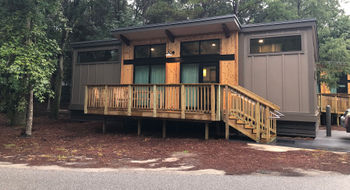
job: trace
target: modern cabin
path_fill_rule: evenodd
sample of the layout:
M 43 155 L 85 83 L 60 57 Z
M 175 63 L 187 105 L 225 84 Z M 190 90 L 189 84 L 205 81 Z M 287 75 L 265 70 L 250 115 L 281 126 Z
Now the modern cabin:
M 116 29 L 111 33 L 117 40 L 78 42 L 73 44 L 73 81 L 71 107 L 72 117 L 85 117 L 90 116 L 132 118 L 137 118 L 139 131 L 142 118 L 151 118 L 163 120 L 163 135 L 165 135 L 166 121 L 171 120 L 201 122 L 205 125 L 205 137 L 209 138 L 208 129 L 210 123 L 225 123 L 225 137 L 228 138 L 230 127 L 240 132 L 255 141 L 265 143 L 273 141 L 280 131 L 281 135 L 314 136 L 317 128 L 316 80 L 314 77 L 315 65 L 318 55 L 315 20 L 307 20 L 259 25 L 241 25 L 235 15 L 222 16 L 170 23 L 149 25 Z

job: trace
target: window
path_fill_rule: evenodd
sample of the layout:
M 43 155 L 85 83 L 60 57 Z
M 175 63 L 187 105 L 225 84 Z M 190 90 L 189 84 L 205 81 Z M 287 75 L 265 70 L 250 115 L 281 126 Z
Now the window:
M 160 84 L 165 83 L 165 65 L 138 65 L 134 67 L 135 76 L 134 79 L 134 84 Z
M 297 51 L 301 51 L 301 37 L 300 35 L 296 35 L 294 36 L 273 37 L 269 38 L 261 38 L 251 39 L 250 42 L 250 53 L 275 53 L 282 52 Z
M 93 51 L 79 52 L 78 55 L 78 63 L 82 63 L 97 62 L 114 61 L 118 61 L 119 59 L 119 54 L 118 50 L 102 50 L 98 51 Z
M 186 56 L 205 55 L 216 54 L 220 54 L 220 41 L 216 39 L 214 40 L 204 40 L 200 41 L 184 42 L 181 43 L 181 56 Z
M 338 86 L 336 90 L 337 93 L 343 93 L 347 94 L 348 92 L 348 81 L 347 74 L 343 73 L 339 76 Z
M 181 65 L 181 83 L 214 83 L 218 82 L 218 64 L 216 63 L 185 63 Z
M 134 55 L 135 59 L 150 58 L 156 58 L 165 57 L 166 52 L 166 48 L 165 44 L 156 44 L 152 45 L 147 45 L 135 46 L 134 51 Z

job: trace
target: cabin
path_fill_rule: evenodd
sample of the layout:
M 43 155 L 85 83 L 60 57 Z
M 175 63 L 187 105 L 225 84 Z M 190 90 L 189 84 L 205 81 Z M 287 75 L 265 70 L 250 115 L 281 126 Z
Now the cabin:
M 339 80 L 337 83 L 337 87 L 335 88 L 329 88 L 327 84 L 323 83 L 319 84 L 318 105 L 321 113 L 323 117 L 322 118 L 323 123 L 325 123 L 325 120 L 326 106 L 329 105 L 331 106 L 331 113 L 333 117 L 332 118 L 334 124 L 340 125 L 340 118 L 344 113 L 346 110 L 350 108 L 350 74 L 347 74 L 343 73 L 339 76 Z M 327 73 L 322 73 L 325 74 Z
M 209 139 L 209 126 L 220 126 L 224 127 L 225 139 L 229 138 L 230 130 L 235 130 L 257 142 L 266 143 L 274 141 L 277 135 L 304 136 L 315 137 L 318 126 L 318 112 L 316 98 L 315 62 L 318 57 L 318 49 L 315 19 L 251 25 L 241 25 L 235 14 L 215 17 L 160 24 L 121 28 L 111 31 L 112 36 L 116 39 L 73 43 L 73 68 L 71 101 L 70 108 L 72 118 L 132 118 L 138 121 L 138 135 L 141 131 L 141 119 L 151 119 L 162 120 L 163 138 L 166 134 L 167 121 L 183 121 L 204 123 L 205 139 Z

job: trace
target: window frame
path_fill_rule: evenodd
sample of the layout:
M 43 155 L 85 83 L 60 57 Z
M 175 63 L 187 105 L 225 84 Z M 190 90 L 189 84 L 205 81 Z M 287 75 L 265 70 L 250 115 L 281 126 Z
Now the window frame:
M 220 68 L 219 59 L 218 61 L 212 62 L 213 61 L 209 62 L 184 62 L 180 63 L 180 83 L 183 84 L 182 74 L 183 70 L 183 64 L 197 64 L 199 65 L 198 76 L 198 83 L 203 83 L 203 67 L 206 66 L 215 66 L 216 68 L 216 81 L 214 82 L 205 82 L 208 83 L 219 83 L 220 77 L 219 79 Z
M 76 57 L 75 59 L 73 54 L 73 57 L 76 61 L 76 65 L 80 65 L 97 64 L 113 64 L 117 63 L 117 64 L 121 63 L 121 47 L 116 46 L 112 46 L 112 47 L 92 48 L 80 49 L 73 50 L 76 52 Z M 117 50 L 118 54 L 118 58 L 117 60 L 107 61 L 102 61 L 84 62 L 79 62 L 79 53 L 85 52 L 102 51 L 111 51 L 113 50 Z
M 180 44 L 180 57 L 192 57 L 197 56 L 214 55 L 220 55 L 221 53 L 221 39 L 216 38 L 214 39 L 198 40 L 186 41 L 182 41 Z M 219 53 L 217 54 L 201 54 L 201 43 L 207 41 L 214 41 L 212 40 L 217 40 L 218 42 Z M 183 50 L 182 52 L 183 47 L 182 49 L 183 44 L 188 43 L 195 43 L 193 42 L 198 42 L 198 54 L 188 55 L 183 55 Z
M 268 34 L 264 34 L 252 35 L 247 38 L 246 45 L 246 49 L 248 57 L 255 56 L 277 55 L 299 54 L 304 54 L 305 52 L 305 44 L 304 42 L 305 38 L 303 33 L 299 32 L 287 32 L 285 33 L 280 33 Z M 290 37 L 288 36 L 300 36 L 301 42 L 301 50 L 295 51 L 284 51 L 278 52 L 260 53 L 251 53 L 250 51 L 251 47 L 250 46 L 250 42 L 252 39 L 263 38 L 285 37 Z
M 152 71 L 151 66 L 154 65 L 163 65 L 165 69 L 165 80 L 166 80 L 166 57 L 165 53 L 163 57 L 152 57 L 151 48 L 156 45 L 164 45 L 165 51 L 166 53 L 166 43 L 160 43 L 158 44 L 152 44 L 138 45 L 134 46 L 134 60 L 138 61 L 137 62 L 132 64 L 133 66 L 133 84 L 135 84 L 135 67 L 138 66 L 148 66 L 149 74 L 148 79 L 148 83 L 146 84 L 152 84 L 151 81 L 151 75 Z M 148 46 L 149 48 L 149 57 L 141 58 L 135 58 L 136 48 L 138 46 Z M 164 85 L 165 83 L 166 81 L 164 81 Z
M 133 52 L 134 60 L 141 60 L 156 59 L 161 59 L 166 58 L 166 43 L 160 43 L 158 44 L 151 44 L 139 45 L 135 45 L 133 49 L 134 50 Z M 160 57 L 152 57 L 152 52 L 151 50 L 152 46 L 156 46 L 157 45 L 164 45 L 165 49 L 165 51 L 164 56 Z M 136 58 L 136 47 L 142 47 L 140 46 L 146 47 L 150 47 L 148 48 L 149 54 L 149 56 L 148 57 L 140 58 Z
M 120 63 L 121 61 L 121 52 L 119 47 L 111 47 L 109 48 L 105 48 L 99 49 L 101 48 L 94 49 L 96 48 L 82 49 L 77 49 L 76 52 L 76 64 L 79 65 L 97 64 L 112 63 Z M 79 54 L 82 53 L 88 52 L 101 51 L 112 51 L 115 50 L 119 53 L 118 54 L 117 60 L 107 61 L 98 61 L 84 62 L 80 62 L 79 59 Z

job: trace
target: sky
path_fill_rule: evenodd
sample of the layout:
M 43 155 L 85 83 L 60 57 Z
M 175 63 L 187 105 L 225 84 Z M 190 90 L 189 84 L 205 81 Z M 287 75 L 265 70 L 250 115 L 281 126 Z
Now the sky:
M 350 15 L 350 0 L 340 0 L 341 7 L 344 9 L 346 15 Z

